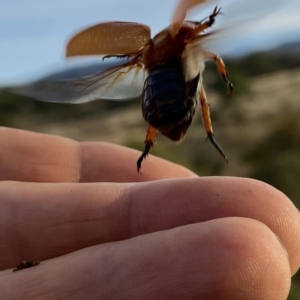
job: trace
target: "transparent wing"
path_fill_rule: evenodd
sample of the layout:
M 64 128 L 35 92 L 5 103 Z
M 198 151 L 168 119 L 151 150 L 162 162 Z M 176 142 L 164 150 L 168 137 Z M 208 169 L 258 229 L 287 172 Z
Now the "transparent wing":
M 196 6 L 203 3 L 209 1 L 207 0 L 179 0 L 172 16 L 171 21 L 170 30 L 173 35 L 175 35 L 186 17 L 187 12 Z
M 250 22 L 252 27 L 253 22 L 264 19 L 274 12 L 281 8 L 285 4 L 291 0 L 286 0 L 285 2 L 281 0 L 245 0 L 220 0 L 218 5 L 222 7 L 222 16 L 216 21 L 215 28 L 225 27 L 229 27 L 233 26 L 238 25 L 244 22 Z M 280 20 L 277 21 L 280 22 Z
M 242 51 L 244 47 L 250 47 L 254 40 L 261 37 L 261 44 L 270 37 L 267 31 L 264 36 L 264 30 L 267 24 L 274 26 L 274 23 L 282 24 L 282 18 L 272 19 L 272 15 L 277 12 L 291 0 L 284 2 L 280 0 L 226 0 L 221 0 L 217 1 L 206 1 L 205 5 L 201 6 L 202 10 L 198 9 L 192 14 L 188 14 L 188 19 L 199 21 L 211 14 L 216 4 L 218 4 L 221 8 L 221 14 L 216 17 L 216 21 L 211 28 L 204 32 L 207 36 L 203 39 L 199 39 L 206 50 L 211 50 L 216 51 L 219 53 L 229 53 L 232 44 L 236 41 L 240 41 L 240 47 Z
M 66 56 L 68 57 L 72 56 L 93 55 L 105 55 L 128 54 L 136 54 L 140 52 L 149 41 L 151 36 L 150 29 L 148 26 L 142 24 L 129 22 L 107 22 L 95 25 L 84 30 L 75 35 L 67 44 L 66 49 Z
M 143 67 L 133 58 L 124 61 L 110 58 L 104 61 L 83 66 L 73 66 L 31 83 L 12 87 L 8 90 L 14 93 L 34 98 L 41 101 L 63 103 L 83 103 L 101 99 L 106 100 L 113 100 L 120 101 L 134 99 L 141 95 L 145 77 L 145 73 Z

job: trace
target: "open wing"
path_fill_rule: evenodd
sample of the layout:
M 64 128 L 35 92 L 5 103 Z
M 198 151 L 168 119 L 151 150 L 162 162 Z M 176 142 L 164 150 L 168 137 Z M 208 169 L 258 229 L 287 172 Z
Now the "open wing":
M 115 100 L 120 101 L 134 99 L 141 95 L 145 77 L 145 72 L 142 66 L 136 61 L 136 57 L 126 60 L 109 59 L 88 65 L 71 67 L 65 70 L 60 71 L 31 83 L 23 85 L 11 87 L 9 91 L 38 100 L 46 102 L 69 103 L 83 103 L 101 99 L 106 100 Z
M 272 19 L 272 15 L 280 12 L 280 8 L 292 1 L 290 0 L 284 2 L 280 0 L 250 0 L 235 0 L 219 1 L 208 0 L 203 2 L 201 9 L 196 10 L 193 14 L 192 20 L 196 21 L 203 20 L 203 17 L 208 17 L 212 12 L 215 5 L 219 3 L 221 6 L 221 14 L 217 16 L 215 22 L 212 27 L 204 31 L 194 42 L 198 43 L 203 49 L 211 51 L 215 51 L 219 54 L 224 53 L 228 55 L 232 47 L 238 40 L 240 43 L 239 49 L 244 49 L 245 47 L 249 47 L 249 52 L 255 48 L 251 45 L 257 44 L 257 37 L 262 36 L 265 27 L 276 22 L 280 25 L 281 19 L 280 15 L 277 19 Z M 263 44 L 265 40 L 267 41 L 271 34 L 267 33 L 260 43 Z M 191 18 L 188 14 L 187 20 Z M 267 49 L 266 45 L 263 46 Z
M 179 0 L 177 5 L 172 16 L 170 28 L 172 35 L 175 35 L 182 24 L 186 17 L 187 12 L 194 7 L 198 5 L 208 1 L 209 0 Z
M 107 22 L 95 25 L 84 30 L 75 35 L 67 44 L 66 49 L 66 56 L 68 57 L 72 56 L 93 55 L 124 55 L 128 54 L 130 55 L 139 53 L 149 41 L 151 37 L 150 28 L 147 26 L 142 24 L 130 22 Z

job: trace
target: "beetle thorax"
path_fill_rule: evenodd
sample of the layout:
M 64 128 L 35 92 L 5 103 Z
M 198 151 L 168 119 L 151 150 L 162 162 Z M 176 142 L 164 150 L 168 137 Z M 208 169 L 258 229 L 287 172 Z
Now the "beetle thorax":
M 142 53 L 142 60 L 147 69 L 149 69 L 155 65 L 163 64 L 169 60 L 180 59 L 185 48 L 188 36 L 188 32 L 184 31 L 185 32 L 179 31 L 178 34 L 173 37 L 170 32 L 168 28 L 167 28 L 156 35 L 144 49 Z

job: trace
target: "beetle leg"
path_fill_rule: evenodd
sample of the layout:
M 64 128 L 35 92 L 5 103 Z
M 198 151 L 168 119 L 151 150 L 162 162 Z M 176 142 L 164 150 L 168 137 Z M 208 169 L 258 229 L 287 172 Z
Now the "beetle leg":
M 128 59 L 132 57 L 132 56 L 136 56 L 138 57 L 141 55 L 138 53 L 129 53 L 125 54 L 121 54 L 117 55 L 119 54 L 113 55 L 106 55 L 102 57 L 103 62 L 106 59 L 108 59 L 113 57 L 119 59 Z
M 213 60 L 215 61 L 219 72 L 222 76 L 223 79 L 228 87 L 229 91 L 230 96 L 231 95 L 233 91 L 233 85 L 229 80 L 228 75 L 228 71 L 227 71 L 224 63 L 221 57 L 213 53 L 209 52 L 203 51 L 204 56 L 206 59 Z
M 151 148 L 153 147 L 155 140 L 157 132 L 157 129 L 150 125 L 149 124 L 145 141 L 145 146 L 144 150 L 142 154 L 137 161 L 137 168 L 138 172 L 140 171 L 142 162 L 147 156 L 148 155 Z
M 205 129 L 207 133 L 207 137 L 222 156 L 226 161 L 227 163 L 228 161 L 228 160 L 226 155 L 223 150 L 214 137 L 212 125 L 211 120 L 209 107 L 208 105 L 206 95 L 203 87 L 202 85 L 199 94 L 200 101 L 202 113 L 202 117 Z
M 123 54 L 125 55 L 106 55 L 102 57 L 103 62 L 105 59 L 108 59 L 113 57 L 121 59 L 127 59 L 131 56 L 127 54 Z
M 215 21 L 215 17 L 220 14 L 221 8 L 220 6 L 218 9 L 217 5 L 214 9 L 213 13 L 207 18 L 206 19 L 208 21 L 205 21 L 205 19 L 200 22 L 198 26 L 195 28 L 194 33 L 196 35 L 197 35 L 213 25 Z

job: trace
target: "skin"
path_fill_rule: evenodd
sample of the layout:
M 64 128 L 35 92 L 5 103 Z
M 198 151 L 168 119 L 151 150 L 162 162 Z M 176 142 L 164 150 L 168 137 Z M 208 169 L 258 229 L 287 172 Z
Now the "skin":
M 300 216 L 298 210 L 285 195 L 265 183 L 250 179 L 229 177 L 198 177 L 185 168 L 150 155 L 142 165 L 142 175 L 136 172 L 136 159 L 141 155 L 138 151 L 105 143 L 79 143 L 65 138 L 0 127 L 0 196 L 0 283 L 1 299 L 144 299 L 243 299 L 286 300 L 289 291 L 291 276 L 298 270 L 300 262 Z M 41 265 L 15 272 L 11 270 L 23 260 L 41 260 Z

